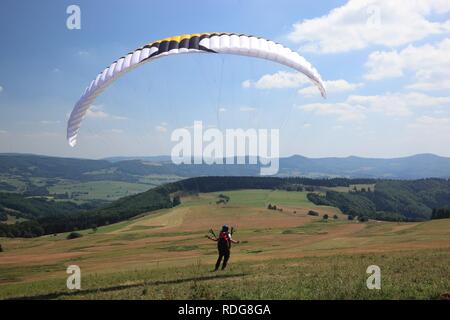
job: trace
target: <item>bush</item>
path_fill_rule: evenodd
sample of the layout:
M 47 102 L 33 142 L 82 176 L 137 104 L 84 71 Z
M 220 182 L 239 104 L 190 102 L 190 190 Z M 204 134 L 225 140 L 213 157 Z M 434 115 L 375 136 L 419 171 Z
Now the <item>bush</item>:
M 333 219 L 337 220 L 338 218 L 339 217 L 335 214 L 333 217 Z
M 348 221 L 349 219 L 350 221 L 354 220 L 354 216 L 352 215 L 348 215 L 347 219 L 348 217 Z
M 365 216 L 359 216 L 358 219 L 359 222 L 367 222 L 368 220 L 369 219 Z
M 334 204 L 327 200 L 325 197 L 315 193 L 308 193 L 307 195 L 307 199 L 313 203 L 317 205 L 322 205 L 333 206 Z
M 81 234 L 77 232 L 71 232 L 67 237 L 68 240 L 74 239 L 82 237 L 82 234 Z
M 3 249 L 1 243 L 0 246 L 0 252 L 3 252 Z
M 323 220 L 328 220 L 329 217 L 328 214 L 324 214 L 326 215 L 323 215 Z
M 315 216 L 319 216 L 319 213 L 315 211 L 311 210 L 309 212 L 308 210 L 308 215 Z
M 0 221 L 6 221 L 8 220 L 8 216 L 7 216 L 6 212 L 0 211 Z M 0 209 L 1 211 L 1 207 Z
M 174 196 L 173 201 L 173 207 L 177 206 L 181 204 L 181 200 L 179 195 L 175 195 L 177 196 Z
M 219 194 L 219 195 L 218 197 L 222 199 L 224 199 L 225 202 L 229 202 L 230 198 L 229 196 L 223 194 Z

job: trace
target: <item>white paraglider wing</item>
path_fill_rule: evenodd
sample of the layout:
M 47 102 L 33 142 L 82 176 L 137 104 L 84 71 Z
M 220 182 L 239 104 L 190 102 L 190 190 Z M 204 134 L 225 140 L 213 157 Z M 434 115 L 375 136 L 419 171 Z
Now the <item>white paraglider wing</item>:
M 130 53 L 114 62 L 102 72 L 92 81 L 74 107 L 69 118 L 67 128 L 67 138 L 71 147 L 75 146 L 77 142 L 77 136 L 83 119 L 95 98 L 111 83 L 120 76 L 140 65 L 161 57 L 174 54 L 201 52 L 232 54 L 254 57 L 273 61 L 292 68 L 306 75 L 318 88 L 322 96 L 326 98 L 326 92 L 320 75 L 313 66 L 297 53 L 277 43 L 258 37 L 240 34 L 228 33 L 202 33 L 177 36 L 153 42 Z

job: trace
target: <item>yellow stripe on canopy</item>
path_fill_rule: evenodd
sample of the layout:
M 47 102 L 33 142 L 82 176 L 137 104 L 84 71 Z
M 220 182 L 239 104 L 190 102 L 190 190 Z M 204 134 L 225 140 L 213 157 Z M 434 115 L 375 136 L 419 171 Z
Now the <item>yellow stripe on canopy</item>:
M 167 41 L 167 42 L 174 41 L 180 42 L 185 39 L 189 39 L 193 37 L 198 37 L 202 35 L 222 34 L 230 34 L 232 33 L 216 32 L 208 32 L 204 33 L 190 34 L 179 35 L 155 41 L 149 44 L 149 46 L 152 46 L 158 43 L 164 42 Z

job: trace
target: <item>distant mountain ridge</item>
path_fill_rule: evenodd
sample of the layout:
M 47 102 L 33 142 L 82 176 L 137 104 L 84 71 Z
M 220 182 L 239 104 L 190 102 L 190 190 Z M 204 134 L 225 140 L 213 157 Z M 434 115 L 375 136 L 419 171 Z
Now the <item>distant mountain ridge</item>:
M 140 156 L 135 157 L 131 156 L 126 156 L 108 157 L 100 160 L 104 160 L 115 163 L 116 162 L 133 160 L 137 160 L 155 162 L 164 162 L 171 161 L 171 156 L 162 155 L 160 156 L 144 156 L 138 157 Z
M 310 158 L 299 155 L 295 155 L 288 157 L 280 158 L 280 168 L 278 176 L 299 176 L 322 177 L 374 178 L 409 179 L 416 179 L 432 177 L 443 178 L 450 178 L 450 157 L 445 157 L 432 154 L 418 154 L 410 156 L 393 158 L 368 158 L 355 156 L 341 157 Z M 136 160 L 155 162 L 170 162 L 170 156 L 155 156 L 153 157 L 125 157 L 105 158 L 105 160 L 114 162 Z M 244 165 L 248 171 L 247 173 L 257 174 L 260 166 Z
M 295 172 L 312 174 L 337 176 L 341 177 L 360 178 L 379 178 L 402 179 L 416 179 L 432 177 L 446 178 L 450 178 L 450 158 L 439 156 L 432 154 L 417 154 L 417 155 L 395 158 L 366 158 L 353 156 L 342 158 L 333 157 L 325 158 L 309 158 L 297 155 L 281 159 L 279 175 L 296 175 Z
M 176 165 L 171 162 L 169 156 L 139 157 L 114 157 L 98 160 L 53 157 L 27 154 L 0 154 L 0 175 L 20 175 L 53 178 L 64 178 L 84 181 L 103 180 L 128 181 L 137 181 L 140 177 L 148 175 L 169 175 L 181 177 L 210 176 L 257 176 L 260 172 L 260 165 L 236 165 L 209 165 L 205 164 L 197 165 Z M 353 156 L 341 158 L 337 157 L 319 158 L 312 158 L 296 155 L 280 159 L 278 176 L 298 176 L 318 178 L 331 177 L 364 178 L 400 179 L 443 178 L 450 178 L 450 158 L 429 154 L 420 154 L 411 156 L 387 159 L 357 157 Z

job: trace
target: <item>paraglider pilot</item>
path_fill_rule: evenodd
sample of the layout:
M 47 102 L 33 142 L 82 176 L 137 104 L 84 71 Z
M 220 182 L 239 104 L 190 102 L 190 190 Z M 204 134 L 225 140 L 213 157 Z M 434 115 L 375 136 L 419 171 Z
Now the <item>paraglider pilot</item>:
M 216 263 L 214 271 L 218 270 L 223 258 L 222 271 L 226 268 L 230 255 L 231 244 L 233 243 L 237 244 L 241 242 L 232 239 L 231 234 L 227 225 L 224 225 L 219 235 L 219 237 L 207 235 L 206 237 L 211 240 L 217 242 L 218 252 L 219 255 Z

